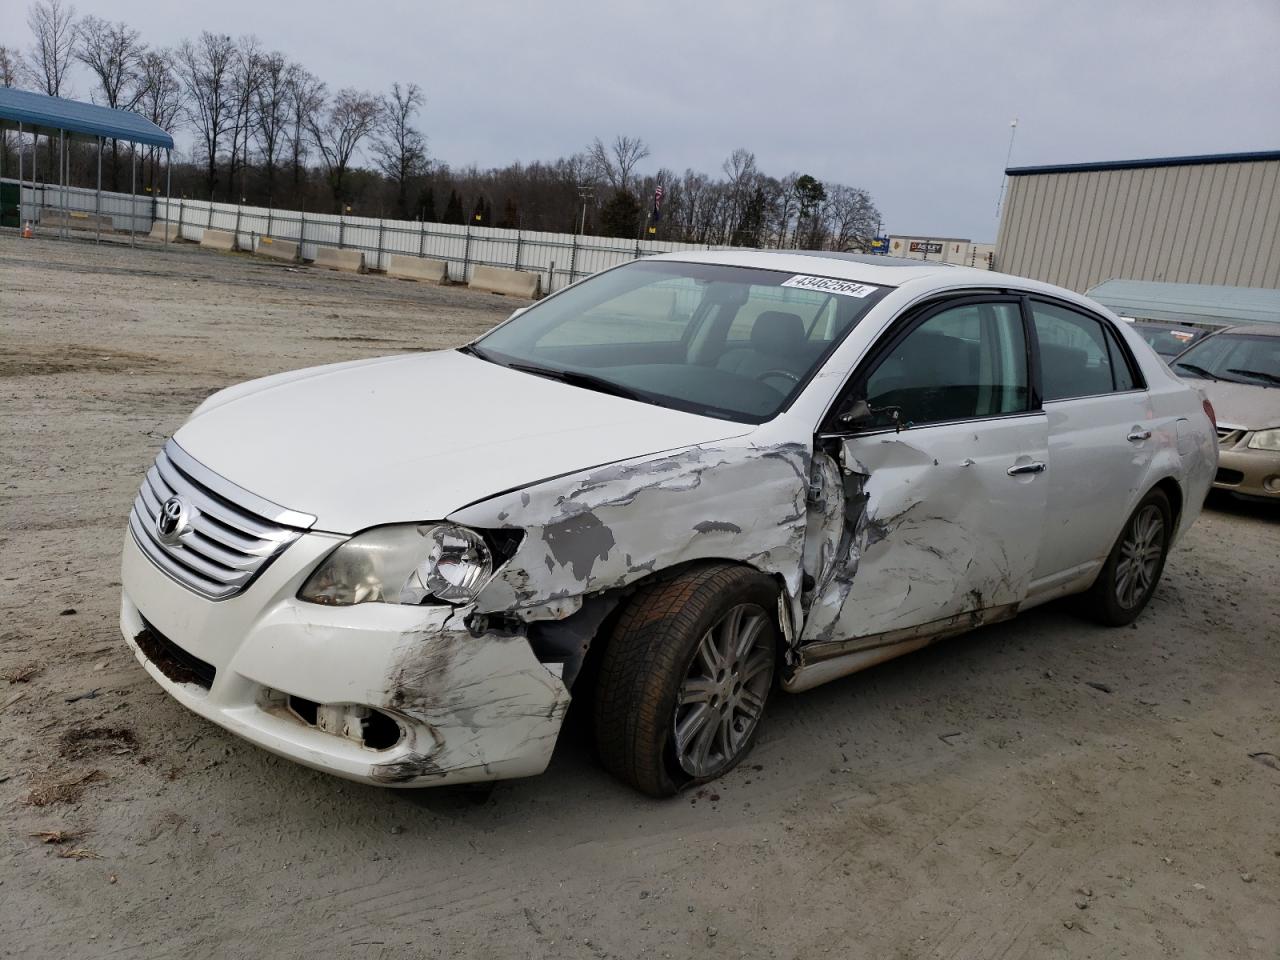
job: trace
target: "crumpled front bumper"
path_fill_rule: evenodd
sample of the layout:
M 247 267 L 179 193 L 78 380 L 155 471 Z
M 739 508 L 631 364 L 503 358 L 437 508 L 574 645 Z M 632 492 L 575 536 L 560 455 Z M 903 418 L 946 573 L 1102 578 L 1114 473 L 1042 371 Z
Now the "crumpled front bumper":
M 466 623 L 468 608 L 367 603 L 351 607 L 328 607 L 296 600 L 298 589 L 320 558 L 345 538 L 319 533 L 305 534 L 282 553 L 240 596 L 217 602 L 204 599 L 169 578 L 144 555 L 127 531 L 122 560 L 121 630 L 137 658 L 160 685 L 185 707 L 267 750 L 310 767 L 366 783 L 394 786 L 422 786 L 512 778 L 540 774 L 549 762 L 570 697 L 554 666 L 539 663 L 523 634 L 490 631 L 473 633 Z M 399 741 L 380 750 L 307 721 L 292 708 L 290 697 L 321 705 L 360 705 L 394 718 L 400 729 Z M 148 657 L 137 640 L 147 630 L 217 671 L 207 687 L 162 656 Z
M 1217 472 L 1213 487 L 1248 496 L 1280 499 L 1280 452 L 1248 449 L 1242 440 L 1234 449 L 1220 449 Z

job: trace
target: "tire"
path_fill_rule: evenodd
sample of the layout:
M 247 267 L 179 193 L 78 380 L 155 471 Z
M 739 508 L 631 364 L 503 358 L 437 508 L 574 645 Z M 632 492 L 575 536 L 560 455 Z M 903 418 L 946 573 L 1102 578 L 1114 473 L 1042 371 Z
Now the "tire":
M 1086 596 L 1087 612 L 1096 620 L 1108 626 L 1122 626 L 1132 623 L 1147 605 L 1160 579 L 1168 552 L 1172 533 L 1172 510 L 1167 496 L 1160 489 L 1153 489 L 1140 501 L 1126 522 L 1095 583 Z M 1136 562 L 1132 559 L 1136 550 L 1142 552 Z
M 751 750 L 776 672 L 778 637 L 775 618 L 778 590 L 771 578 L 745 567 L 717 564 L 688 571 L 668 581 L 652 584 L 634 595 L 620 615 L 602 659 L 595 689 L 595 737 L 601 762 L 611 774 L 652 797 L 667 797 L 690 785 L 709 781 L 729 771 Z M 738 638 L 732 645 L 723 641 L 731 635 Z M 728 647 L 730 657 L 716 659 Z M 677 735 L 677 725 L 684 733 L 683 742 Z

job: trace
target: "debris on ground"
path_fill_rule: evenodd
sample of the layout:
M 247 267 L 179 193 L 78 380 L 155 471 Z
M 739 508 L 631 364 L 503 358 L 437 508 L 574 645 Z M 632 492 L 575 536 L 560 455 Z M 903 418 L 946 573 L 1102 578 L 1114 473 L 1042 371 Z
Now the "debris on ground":
M 100 855 L 85 848 L 70 848 L 58 851 L 58 857 L 66 859 L 86 860 L 91 859 L 103 859 Z
M 40 785 L 31 790 L 23 802 L 30 806 L 42 807 L 57 803 L 74 803 L 79 801 L 86 786 L 106 779 L 101 770 L 94 769 L 79 778 Z
M 40 664 L 31 662 L 9 670 L 0 675 L 0 679 L 6 680 L 9 684 L 26 683 L 39 673 L 42 668 Z
M 91 754 L 106 753 L 118 756 L 133 754 L 137 752 L 137 739 L 135 733 L 127 727 L 79 727 L 65 732 L 59 739 L 59 752 L 62 757 L 69 759 L 81 759 Z
M 81 700 L 95 699 L 98 695 L 100 688 L 94 688 L 86 692 L 71 697 L 65 698 L 65 702 L 69 704 L 77 702 Z
M 52 831 L 43 831 L 32 834 L 32 836 L 41 839 L 43 843 L 48 844 L 59 845 L 73 842 L 79 839 L 80 835 L 72 831 L 60 830 L 54 830 Z

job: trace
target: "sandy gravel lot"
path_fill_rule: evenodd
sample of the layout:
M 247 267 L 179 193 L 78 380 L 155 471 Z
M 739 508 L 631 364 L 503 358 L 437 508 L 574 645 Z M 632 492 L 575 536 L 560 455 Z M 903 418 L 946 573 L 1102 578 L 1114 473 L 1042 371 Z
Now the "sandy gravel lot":
M 0 810 L 0 957 L 532 957 L 1175 958 L 1278 957 L 1280 942 L 1280 513 L 1216 500 L 1172 558 L 1153 604 L 1133 629 L 1101 630 L 1056 604 L 798 697 L 779 696 L 751 760 L 710 790 L 654 803 L 611 781 L 593 762 L 581 722 L 567 730 L 546 776 L 500 785 L 488 796 L 452 791 L 397 794 L 343 782 L 278 760 L 186 712 L 152 683 L 118 636 L 118 555 L 129 505 L 154 451 L 206 394 L 233 381 L 316 363 L 456 344 L 502 318 L 517 303 L 469 291 L 288 268 L 184 247 L 167 252 L 0 237 Z

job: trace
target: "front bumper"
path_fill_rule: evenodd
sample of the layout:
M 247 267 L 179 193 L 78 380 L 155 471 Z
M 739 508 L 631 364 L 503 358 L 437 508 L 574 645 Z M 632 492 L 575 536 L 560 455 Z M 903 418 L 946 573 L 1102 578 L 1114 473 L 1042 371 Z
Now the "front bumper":
M 160 686 L 187 708 L 267 750 L 310 767 L 366 783 L 394 786 L 421 786 L 512 778 L 542 773 L 549 761 L 570 698 L 554 667 L 539 663 L 522 634 L 473 631 L 466 624 L 468 608 L 367 603 L 351 607 L 328 607 L 296 600 L 297 591 L 318 560 L 345 538 L 310 532 L 293 543 L 240 595 L 221 601 L 206 600 L 169 578 L 142 553 L 131 534 L 126 531 L 122 563 L 121 629 L 134 654 Z M 399 724 L 399 739 L 380 750 L 309 722 L 290 706 L 300 698 L 316 705 L 370 707 Z M 216 671 L 209 683 L 156 655 L 148 631 Z
M 1214 483 L 1215 488 L 1249 496 L 1280 499 L 1280 452 L 1249 449 L 1242 441 L 1235 449 L 1220 449 L 1218 467 Z

